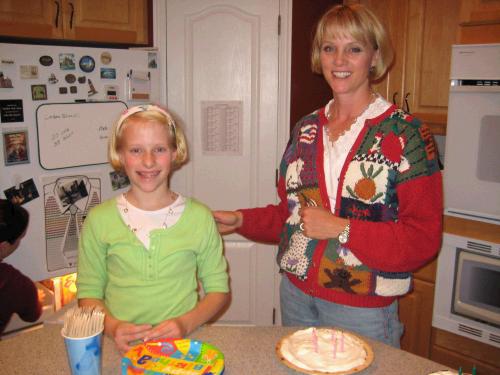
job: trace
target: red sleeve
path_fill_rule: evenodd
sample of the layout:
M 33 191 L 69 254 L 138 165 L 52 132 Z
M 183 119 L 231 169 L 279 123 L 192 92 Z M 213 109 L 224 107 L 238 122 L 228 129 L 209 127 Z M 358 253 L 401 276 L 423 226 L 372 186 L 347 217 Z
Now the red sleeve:
M 243 224 L 237 232 L 243 236 L 253 241 L 277 244 L 280 240 L 280 236 L 285 222 L 289 215 L 285 187 L 285 182 L 282 175 L 278 182 L 278 193 L 280 200 L 279 205 L 269 205 L 265 207 L 261 207 L 249 209 L 243 209 L 237 210 L 243 213 Z
M 13 299 L 12 303 L 16 306 L 16 312 L 22 320 L 29 322 L 35 322 L 41 315 L 42 311 L 42 307 L 38 300 L 38 293 L 37 288 L 33 282 L 30 279 L 19 272 L 19 274 L 9 283 L 12 287 L 13 292 Z
M 42 307 L 38 301 L 38 294 L 36 286 L 29 278 L 13 267 L 0 261 L 0 333 L 5 328 L 13 313 L 17 313 L 22 320 L 30 322 L 36 321 L 40 316 L 42 312 Z
M 351 219 L 351 227 L 349 239 L 347 246 L 363 263 L 372 268 L 390 272 L 406 272 L 418 269 L 436 256 L 441 246 L 443 202 L 442 183 L 441 173 L 437 172 L 429 176 L 420 177 L 402 184 L 397 189 L 399 204 L 399 218 L 397 222 L 371 222 Z

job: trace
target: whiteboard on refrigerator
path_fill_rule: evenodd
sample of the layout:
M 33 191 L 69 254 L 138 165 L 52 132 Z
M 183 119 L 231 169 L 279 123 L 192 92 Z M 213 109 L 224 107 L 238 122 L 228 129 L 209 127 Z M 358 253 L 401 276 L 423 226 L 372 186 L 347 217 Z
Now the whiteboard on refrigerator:
M 112 102 L 53 103 L 42 104 L 36 110 L 38 141 L 39 161 L 42 168 L 49 170 L 107 163 L 107 145 L 111 126 L 123 111 L 127 109 L 127 105 L 120 101 Z

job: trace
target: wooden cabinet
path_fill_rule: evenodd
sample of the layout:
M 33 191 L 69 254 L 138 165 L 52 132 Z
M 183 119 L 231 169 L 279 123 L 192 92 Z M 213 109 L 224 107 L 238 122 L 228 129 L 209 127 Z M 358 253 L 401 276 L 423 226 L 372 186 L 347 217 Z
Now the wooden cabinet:
M 458 25 L 459 3 L 455 0 L 347 0 L 346 3 L 362 3 L 369 7 L 382 21 L 388 29 L 395 51 L 395 61 L 385 79 L 375 84 L 374 88 L 390 101 L 394 101 L 401 107 L 410 112 L 430 126 L 434 134 L 444 135 L 446 131 L 446 125 L 449 87 L 449 73 L 451 57 L 451 44 L 456 43 L 456 39 Z
M 478 375 L 496 375 L 500 374 L 500 362 L 499 349 L 489 345 L 458 335 L 440 329 L 432 328 L 431 342 L 430 359 L 436 362 L 444 364 L 450 367 L 458 369 L 460 366 L 466 373 L 471 373 L 473 365 L 476 367 Z
M 459 23 L 459 43 L 467 44 L 494 43 L 500 43 L 500 0 L 461 0 Z
M 11 0 L 1 0 L 0 5 L 0 35 L 25 38 L 48 39 L 59 39 L 77 41 L 134 44 L 144 45 L 148 43 L 148 0 L 56 0 L 52 1 L 40 0 L 27 0 L 23 1 Z
M 414 286 L 413 291 L 399 300 L 399 314 L 401 322 L 404 324 L 405 328 L 401 341 L 401 347 L 402 349 L 417 355 L 428 358 L 431 339 L 432 320 L 436 266 L 436 260 L 433 261 L 415 273 Z

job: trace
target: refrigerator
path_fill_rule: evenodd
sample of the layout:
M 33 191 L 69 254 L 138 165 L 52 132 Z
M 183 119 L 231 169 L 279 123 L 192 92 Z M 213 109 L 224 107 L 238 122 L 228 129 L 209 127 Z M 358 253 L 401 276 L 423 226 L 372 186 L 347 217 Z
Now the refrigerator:
M 1 137 L 0 166 L 0 196 L 20 204 L 29 211 L 30 220 L 27 232 L 18 249 L 5 260 L 36 282 L 76 272 L 78 239 L 85 216 L 92 207 L 124 191 L 128 185 L 128 178 L 114 172 L 107 162 L 107 149 L 108 135 L 113 123 L 127 107 L 147 102 L 159 103 L 161 87 L 167 80 L 161 77 L 156 50 L 97 48 L 0 43 L 0 127 Z

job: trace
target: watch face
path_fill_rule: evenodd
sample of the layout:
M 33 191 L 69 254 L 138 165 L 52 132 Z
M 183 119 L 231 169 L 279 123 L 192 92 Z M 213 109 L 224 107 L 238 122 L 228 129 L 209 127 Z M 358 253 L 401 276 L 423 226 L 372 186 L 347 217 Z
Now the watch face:
M 338 239 L 341 244 L 345 244 L 346 243 L 348 239 L 346 234 L 343 232 L 339 235 Z

